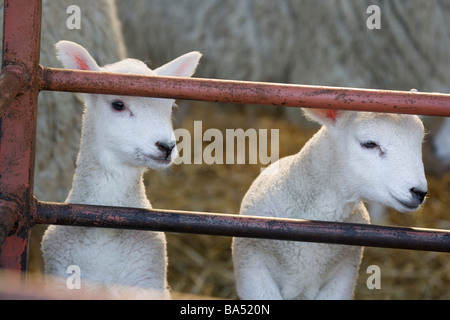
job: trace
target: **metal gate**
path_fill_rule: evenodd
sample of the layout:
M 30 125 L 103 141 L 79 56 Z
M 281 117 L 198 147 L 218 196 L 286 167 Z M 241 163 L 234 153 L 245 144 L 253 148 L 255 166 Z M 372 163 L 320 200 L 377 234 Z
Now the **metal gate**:
M 29 258 L 28 253 L 30 229 L 35 224 L 53 224 L 120 228 L 230 236 L 263 238 L 419 250 L 450 252 L 450 230 L 443 230 L 316 221 L 252 217 L 227 214 L 83 205 L 43 202 L 33 197 L 33 186 L 37 98 L 40 91 L 46 90 L 156 97 L 234 103 L 369 111 L 440 116 L 450 116 L 450 95 L 444 94 L 344 88 L 191 78 L 177 78 L 82 71 L 49 68 L 39 65 L 41 13 L 41 1 L 5 0 L 5 8 L 2 69 L 0 79 L 0 268 L 27 271 Z

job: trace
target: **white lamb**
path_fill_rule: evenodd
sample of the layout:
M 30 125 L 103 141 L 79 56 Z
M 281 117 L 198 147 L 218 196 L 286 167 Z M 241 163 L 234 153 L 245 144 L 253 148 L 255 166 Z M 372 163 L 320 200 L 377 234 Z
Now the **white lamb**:
M 143 174 L 146 168 L 160 169 L 168 167 L 177 154 L 171 116 L 174 100 L 108 95 L 84 94 L 85 101 L 80 148 L 72 188 L 65 202 L 72 203 L 151 208 L 151 204 L 147 198 L 143 181 Z M 56 286 L 66 289 L 67 271 L 68 266 L 75 265 L 79 267 L 81 272 L 81 285 L 88 293 L 99 289 L 116 297 L 139 298 L 155 297 L 149 288 L 159 290 L 158 298 L 170 298 L 166 278 L 166 245 L 164 233 L 157 232 L 62 226 L 50 226 L 45 233 L 42 246 L 46 274 L 61 277 Z M 142 62 L 134 59 L 128 59 L 100 68 L 95 61 L 83 47 L 75 43 L 67 41 L 61 41 L 56 44 L 58 57 L 66 68 L 83 70 L 186 77 L 192 75 L 201 56 L 199 52 L 191 52 L 180 57 L 153 71 Z M 121 287 L 129 287 L 129 290 L 121 291 Z
M 240 214 L 247 215 L 361 223 L 369 223 L 369 216 L 361 200 L 379 202 L 403 212 L 412 212 L 422 204 L 427 191 L 427 186 L 422 159 L 423 124 L 417 116 L 343 111 L 307 109 L 306 114 L 323 125 L 299 153 L 281 159 L 269 167 L 253 183 L 243 200 Z M 352 298 L 362 254 L 362 247 L 325 244 L 234 238 L 232 248 L 238 295 L 244 299 L 348 299 Z

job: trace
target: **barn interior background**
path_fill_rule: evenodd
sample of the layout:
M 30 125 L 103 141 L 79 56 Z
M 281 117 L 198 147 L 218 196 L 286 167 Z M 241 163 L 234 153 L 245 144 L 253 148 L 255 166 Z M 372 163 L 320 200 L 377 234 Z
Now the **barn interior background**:
M 46 66 L 58 66 L 52 44 L 62 39 L 77 41 L 96 54 L 100 63 L 111 63 L 125 55 L 149 61 L 150 66 L 156 67 L 185 52 L 197 50 L 204 54 L 196 76 L 214 78 L 385 89 L 429 91 L 447 93 L 450 87 L 450 1 L 372 1 L 254 0 L 124 1 L 103 1 L 97 8 L 88 0 L 68 1 L 44 0 L 43 35 L 42 51 L 46 58 L 41 60 Z M 145 180 L 149 198 L 155 208 L 231 213 L 238 213 L 241 199 L 260 171 L 261 164 L 203 164 L 175 165 L 168 171 L 148 173 Z M 447 254 L 441 253 L 372 248 L 365 248 L 355 299 L 450 299 L 450 270 Z M 279 129 L 279 157 L 296 153 L 318 128 L 305 121 L 299 109 L 264 106 L 243 106 L 180 101 L 174 116 L 175 128 L 187 128 L 194 137 L 194 121 L 202 121 L 202 129 L 216 128 L 225 134 L 226 129 Z M 168 234 L 169 282 L 174 291 L 224 298 L 235 298 L 230 246 L 232 238 L 197 235 Z M 63 201 L 68 191 L 78 148 L 81 107 L 54 106 L 72 120 L 61 125 L 60 119 L 45 115 L 46 105 L 58 98 L 44 98 L 52 93 L 43 92 L 41 99 L 38 128 L 42 132 L 37 147 L 36 195 L 40 200 Z M 434 156 L 431 144 L 434 134 L 445 119 L 428 117 L 424 120 L 429 133 L 424 144 L 424 157 L 429 187 L 429 197 L 420 212 L 406 215 L 391 211 L 376 223 L 385 224 L 449 229 L 450 173 L 445 163 Z M 37 226 L 33 232 L 30 269 L 38 278 L 42 269 L 39 246 L 43 227 Z M 66 29 L 67 7 L 74 4 L 81 8 L 81 29 Z M 369 290 L 366 285 L 368 265 L 379 265 L 381 272 L 381 289 Z M 369 29 L 366 23 L 371 14 L 366 11 L 371 4 L 380 7 L 381 29 Z M 103 12 L 110 24 L 94 20 L 87 23 L 91 11 Z M 122 24 L 123 39 L 117 30 L 117 21 Z M 67 145 L 70 151 L 59 149 L 53 145 Z M 38 157 L 46 153 L 48 162 Z M 66 93 L 59 93 L 65 97 L 74 97 Z M 107 57 L 113 51 L 117 57 Z

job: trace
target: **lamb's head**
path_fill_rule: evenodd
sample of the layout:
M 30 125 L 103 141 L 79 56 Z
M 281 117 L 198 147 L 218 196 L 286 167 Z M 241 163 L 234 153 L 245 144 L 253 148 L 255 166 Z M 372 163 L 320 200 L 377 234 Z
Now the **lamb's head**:
M 93 94 L 84 94 L 86 105 L 83 123 L 83 131 L 90 131 L 87 135 L 94 146 L 104 165 L 121 163 L 136 167 L 163 168 L 169 166 L 177 155 L 176 140 L 172 125 L 172 110 L 175 100 L 169 99 Z M 65 68 L 81 70 L 168 76 L 188 77 L 193 74 L 201 56 L 199 52 L 190 52 L 154 70 L 149 69 L 141 60 L 127 59 L 100 68 L 85 48 L 75 43 L 67 41 L 61 41 L 56 44 L 57 55 L 63 64 Z
M 412 115 L 401 115 L 377 113 L 312 109 L 306 109 L 305 113 L 325 126 L 327 138 L 332 140 L 332 147 L 336 156 L 336 169 L 343 178 L 342 187 L 348 189 L 348 193 L 363 200 L 381 203 L 402 212 L 411 212 L 416 210 L 424 201 L 427 190 L 427 185 L 422 158 L 422 145 L 424 134 L 424 127 L 419 117 Z

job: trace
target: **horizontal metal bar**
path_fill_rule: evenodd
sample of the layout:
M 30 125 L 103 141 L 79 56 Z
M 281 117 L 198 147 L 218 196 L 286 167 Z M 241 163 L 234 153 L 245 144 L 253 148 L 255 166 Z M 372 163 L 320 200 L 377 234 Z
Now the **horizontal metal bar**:
M 202 234 L 212 235 L 245 237 L 297 241 L 351 245 L 420 250 L 450 252 L 450 230 L 446 230 L 385 226 L 321 221 L 301 220 L 255 217 L 225 214 L 181 211 L 153 210 L 135 208 L 113 207 L 42 202 L 38 202 L 33 224 L 48 224 L 101 227 Z
M 40 89 L 45 90 L 143 96 L 245 104 L 255 104 L 283 106 L 351 110 L 427 115 L 434 116 L 450 116 L 450 94 L 428 93 L 382 90 L 347 88 L 270 83 L 209 79 L 166 77 L 70 70 L 40 67 Z

